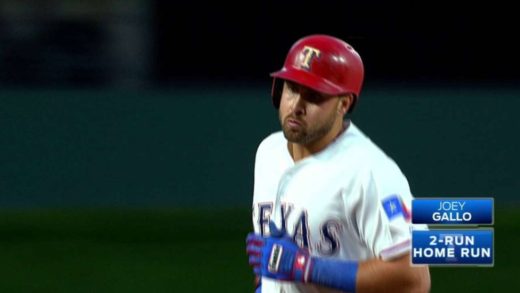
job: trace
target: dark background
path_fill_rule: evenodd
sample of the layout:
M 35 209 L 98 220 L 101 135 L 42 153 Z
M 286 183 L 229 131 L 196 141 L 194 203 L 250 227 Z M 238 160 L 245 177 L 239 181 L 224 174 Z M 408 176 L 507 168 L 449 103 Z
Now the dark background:
M 252 274 L 246 260 L 244 238 L 250 228 L 254 155 L 259 141 L 279 127 L 275 111 L 271 106 L 269 73 L 280 68 L 291 45 L 299 38 L 314 33 L 331 34 L 346 40 L 361 54 L 366 70 L 365 83 L 356 110 L 350 118 L 401 166 L 416 197 L 495 197 L 495 266 L 491 268 L 432 268 L 432 292 L 519 292 L 516 246 L 520 221 L 518 211 L 519 125 L 517 115 L 520 104 L 517 10 L 501 1 L 480 3 L 461 1 L 248 1 L 237 3 L 210 1 L 122 1 L 0 0 L 0 244 L 1 272 L 4 277 L 1 292 L 252 292 Z
M 452 82 L 469 81 L 513 81 L 519 78 L 518 42 L 514 40 L 518 26 L 512 9 L 499 1 L 492 4 L 454 1 L 323 1 L 310 2 L 294 1 L 249 1 L 235 5 L 207 4 L 196 2 L 190 5 L 159 1 L 155 7 L 157 47 L 156 73 L 160 80 L 203 78 L 228 82 L 232 80 L 265 80 L 266 74 L 281 66 L 285 54 L 294 41 L 307 34 L 318 33 L 332 34 L 346 40 L 358 50 L 365 61 L 367 82 L 413 80 L 430 82 L 439 80 Z
M 381 81 L 446 81 L 452 83 L 466 82 L 514 82 L 519 78 L 516 10 L 505 1 L 478 3 L 467 1 L 343 1 L 250 1 L 237 3 L 206 1 L 127 1 L 125 5 L 120 1 L 92 1 L 86 4 L 76 1 L 24 1 L 13 4 L 2 0 L 4 9 L 0 34 L 2 38 L 2 85 L 42 85 L 46 86 L 89 85 L 121 85 L 121 79 L 134 80 L 136 85 L 169 86 L 183 82 L 219 82 L 238 86 L 243 82 L 268 82 L 268 73 L 280 67 L 289 48 L 298 38 L 314 33 L 332 34 L 346 40 L 360 52 L 365 63 L 368 85 Z
M 7 206 L 124 205 L 201 205 L 248 206 L 251 200 L 253 159 L 258 142 L 268 134 L 279 129 L 275 111 L 270 105 L 271 72 L 280 69 L 291 44 L 305 35 L 317 33 L 331 34 L 344 39 L 356 48 L 364 60 L 366 75 L 359 105 L 351 118 L 379 145 L 398 162 L 409 179 L 416 196 L 495 196 L 500 200 L 515 201 L 519 184 L 516 175 L 519 126 L 516 117 L 519 101 L 518 86 L 520 62 L 517 53 L 515 10 L 499 1 L 489 4 L 454 1 L 430 1 L 418 4 L 412 1 L 363 1 L 322 1 L 318 3 L 295 1 L 252 1 L 241 3 L 198 1 L 177 3 L 170 1 L 1 1 L 0 62 L 2 155 L 1 202 Z

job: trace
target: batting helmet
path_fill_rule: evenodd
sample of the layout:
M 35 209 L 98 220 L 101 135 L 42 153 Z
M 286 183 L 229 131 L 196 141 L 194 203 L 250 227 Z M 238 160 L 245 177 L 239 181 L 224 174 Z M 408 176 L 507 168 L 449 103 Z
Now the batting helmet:
M 272 92 L 273 105 L 277 108 L 279 108 L 283 84 L 283 80 L 288 80 L 310 88 L 321 93 L 336 96 L 350 93 L 354 94 L 354 104 L 350 107 L 349 112 L 352 111 L 354 105 L 357 100 L 361 90 L 364 76 L 364 67 L 360 56 L 351 46 L 342 40 L 328 35 L 310 35 L 299 40 L 293 45 L 289 51 L 282 69 L 269 75 L 273 77 Z

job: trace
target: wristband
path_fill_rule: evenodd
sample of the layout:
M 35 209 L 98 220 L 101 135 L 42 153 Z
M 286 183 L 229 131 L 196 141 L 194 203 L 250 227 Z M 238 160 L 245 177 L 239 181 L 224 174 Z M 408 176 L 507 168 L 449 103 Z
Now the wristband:
M 354 293 L 356 288 L 356 282 L 358 267 L 358 262 L 354 261 L 343 261 L 313 257 L 311 261 L 312 266 L 310 269 L 310 282 L 328 287 L 335 288 L 340 290 Z

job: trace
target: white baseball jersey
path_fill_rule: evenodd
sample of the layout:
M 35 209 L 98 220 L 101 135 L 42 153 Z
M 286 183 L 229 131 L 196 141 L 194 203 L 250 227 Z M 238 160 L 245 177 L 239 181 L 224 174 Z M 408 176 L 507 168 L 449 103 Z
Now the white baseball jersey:
M 274 220 L 278 227 L 285 226 L 288 233 L 300 247 L 308 248 L 312 256 L 359 261 L 375 258 L 389 259 L 410 251 L 411 229 L 409 209 L 412 197 L 407 180 L 395 162 L 380 149 L 351 122 L 349 127 L 328 146 L 320 152 L 295 163 L 288 150 L 287 141 L 281 131 L 272 134 L 262 141 L 256 153 L 253 210 L 253 221 L 255 232 L 265 236 L 269 235 L 268 221 Z M 263 277 L 262 282 L 262 292 L 336 292 L 338 291 L 310 284 L 279 281 Z

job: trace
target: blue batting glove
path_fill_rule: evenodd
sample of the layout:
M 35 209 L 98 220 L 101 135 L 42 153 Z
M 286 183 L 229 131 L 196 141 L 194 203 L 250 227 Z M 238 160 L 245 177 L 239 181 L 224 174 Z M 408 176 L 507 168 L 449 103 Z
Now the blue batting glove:
M 246 245 L 247 243 L 246 251 L 249 257 L 249 263 L 252 267 L 255 274 L 260 277 L 261 253 L 265 238 L 262 237 L 258 234 L 252 233 L 248 233 L 246 240 Z
M 247 252 L 249 256 L 249 263 L 253 268 L 256 275 L 281 280 L 303 282 L 310 282 L 348 292 L 355 292 L 356 288 L 358 265 L 358 261 L 345 261 L 330 259 L 314 258 L 310 257 L 309 251 L 298 247 L 296 243 L 285 233 L 284 229 L 280 230 L 271 222 L 269 224 L 271 233 L 271 237 L 262 237 L 258 234 L 250 233 L 247 237 Z M 261 291 L 261 284 L 254 293 Z
M 260 265 L 261 261 L 261 248 L 264 244 L 264 238 L 257 234 L 253 233 L 249 233 L 246 239 L 247 246 L 246 251 L 249 257 L 249 263 L 253 268 L 255 275 L 255 282 L 256 284 L 255 293 L 261 293 L 262 290 L 261 287 Z
M 312 262 L 308 250 L 300 248 L 298 246 L 286 233 L 284 229 L 278 230 L 274 223 L 270 222 L 271 237 L 265 238 L 263 246 L 261 248 L 261 254 L 260 271 L 261 275 L 270 278 L 281 280 L 303 282 L 307 282 L 312 265 Z

